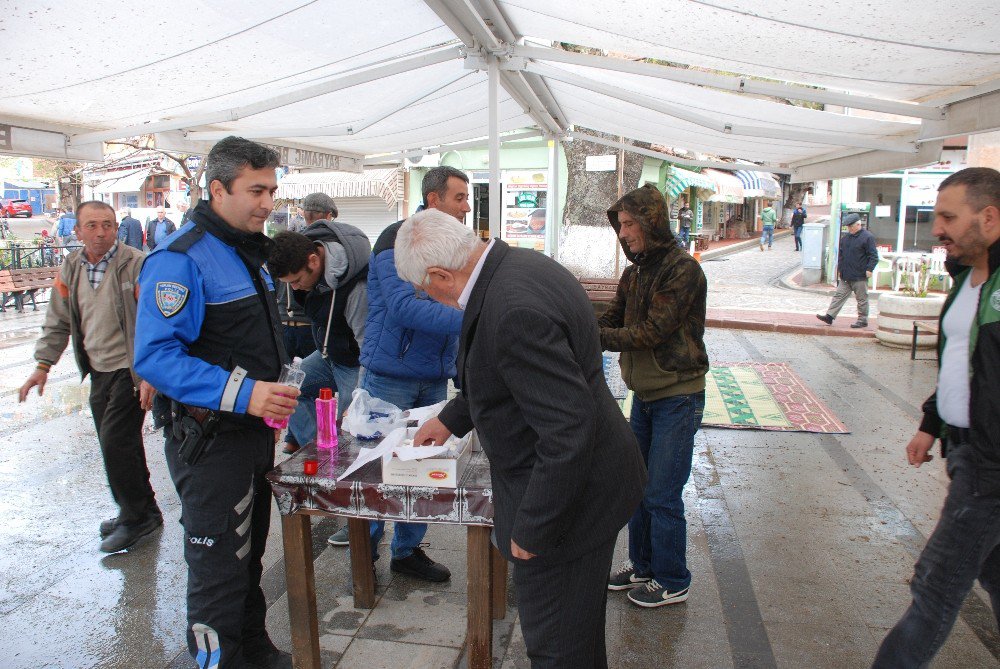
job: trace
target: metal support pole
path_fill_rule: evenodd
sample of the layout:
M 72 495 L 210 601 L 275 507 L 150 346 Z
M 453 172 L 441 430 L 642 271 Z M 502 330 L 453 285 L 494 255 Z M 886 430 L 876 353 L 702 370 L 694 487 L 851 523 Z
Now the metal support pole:
M 549 256 L 558 260 L 558 249 L 561 221 L 559 179 L 559 141 L 556 137 L 549 140 L 548 175 L 547 179 L 548 187 L 546 210 L 546 250 Z
M 488 70 L 489 152 L 489 168 L 490 172 L 489 187 L 489 229 L 491 238 L 497 238 L 501 236 L 501 225 L 502 197 L 500 183 L 500 155 L 498 91 L 499 83 L 499 68 L 497 58 L 491 54 L 487 56 Z

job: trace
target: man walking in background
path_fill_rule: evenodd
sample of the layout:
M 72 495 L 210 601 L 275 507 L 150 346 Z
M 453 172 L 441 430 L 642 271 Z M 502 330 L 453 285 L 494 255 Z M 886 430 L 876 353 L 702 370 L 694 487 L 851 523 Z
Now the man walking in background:
M 761 251 L 764 251 L 764 246 L 766 242 L 768 250 L 772 249 L 774 229 L 777 221 L 777 213 L 773 208 L 772 204 L 769 200 L 761 213 L 762 233 L 759 244 Z
M 838 282 L 836 291 L 826 314 L 817 314 L 817 318 L 830 326 L 851 294 L 856 295 L 858 318 L 850 327 L 855 329 L 868 327 L 869 306 L 867 288 L 867 281 L 878 262 L 879 257 L 874 236 L 864 228 L 858 214 L 852 213 L 845 215 L 842 223 L 847 226 L 848 234 L 841 237 L 838 260 Z
M 142 226 L 139 220 L 131 216 L 131 210 L 127 208 L 122 210 L 122 218 L 118 230 L 117 236 L 118 240 L 133 248 L 142 251 L 143 243 L 143 235 Z
M 157 245 L 176 230 L 174 222 L 167 218 L 164 206 L 159 206 L 156 211 L 156 218 L 148 222 L 146 226 L 146 241 L 149 251 L 153 251 Z

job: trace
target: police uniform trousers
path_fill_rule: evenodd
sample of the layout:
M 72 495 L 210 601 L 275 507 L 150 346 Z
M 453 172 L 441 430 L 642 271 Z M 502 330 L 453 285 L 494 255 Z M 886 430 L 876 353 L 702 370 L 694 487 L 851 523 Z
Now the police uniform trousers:
M 265 628 L 266 602 L 261 586 L 262 561 L 269 530 L 272 491 L 264 475 L 273 468 L 274 456 L 273 430 L 266 428 L 244 428 L 224 421 L 212 444 L 194 465 L 184 464 L 177 455 L 180 443 L 168 426 L 165 447 L 167 464 L 182 505 L 181 522 L 184 528 L 184 554 L 188 569 L 187 604 L 187 640 L 189 650 L 201 669 L 244 667 L 244 648 L 250 653 L 270 644 Z

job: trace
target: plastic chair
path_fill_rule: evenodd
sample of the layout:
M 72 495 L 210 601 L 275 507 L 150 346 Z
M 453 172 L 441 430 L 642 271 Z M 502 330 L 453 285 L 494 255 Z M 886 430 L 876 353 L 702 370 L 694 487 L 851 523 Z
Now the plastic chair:
M 927 273 L 928 280 L 932 277 L 936 278 L 941 282 L 942 290 L 949 291 L 952 284 L 952 278 L 945 267 L 946 251 L 943 247 L 933 247 L 929 265 Z
M 924 286 L 919 286 L 921 268 L 924 261 L 921 257 L 915 256 L 901 256 L 896 259 L 894 263 L 893 290 L 898 291 L 902 285 L 912 289 L 922 290 L 926 288 L 927 276 L 924 279 Z
M 878 289 L 879 276 L 885 274 L 889 274 L 891 278 L 893 275 L 893 264 L 891 260 L 881 256 L 878 262 L 872 271 L 871 282 L 871 287 L 873 291 Z

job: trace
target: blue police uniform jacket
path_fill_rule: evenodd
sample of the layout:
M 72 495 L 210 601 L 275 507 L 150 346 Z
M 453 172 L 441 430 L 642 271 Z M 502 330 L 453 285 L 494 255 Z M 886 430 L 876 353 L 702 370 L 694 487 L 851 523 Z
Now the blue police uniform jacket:
M 135 346 L 135 370 L 160 392 L 181 403 L 217 411 L 242 423 L 263 426 L 263 420 L 245 414 L 256 380 L 276 381 L 287 357 L 283 347 L 273 283 L 263 266 L 272 242 L 264 234 L 236 231 L 213 212 L 207 202 L 201 202 L 192 213 L 190 222 L 167 238 L 147 257 L 139 278 L 139 296 Z

